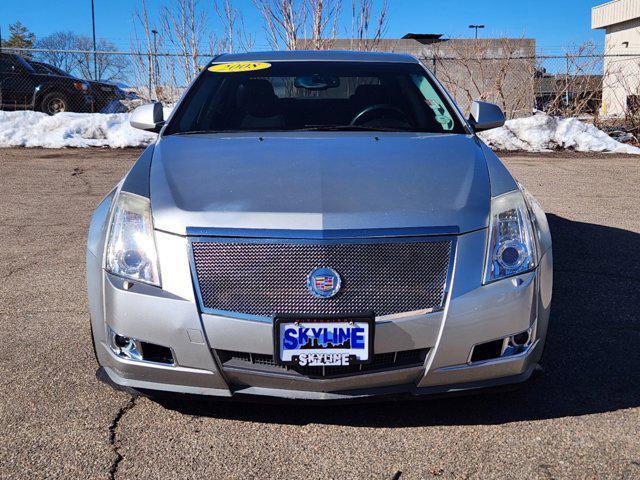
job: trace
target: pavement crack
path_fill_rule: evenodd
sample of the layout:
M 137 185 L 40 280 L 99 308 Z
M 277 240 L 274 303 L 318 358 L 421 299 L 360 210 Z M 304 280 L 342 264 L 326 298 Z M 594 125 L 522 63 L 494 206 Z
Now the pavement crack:
M 21 266 L 9 266 L 8 271 L 2 275 L 2 280 L 6 280 L 10 278 L 12 276 L 25 270 L 26 270 L 31 267 L 37 265 L 37 261 L 33 263 L 20 265 Z
M 120 452 L 121 442 L 118 438 L 119 427 L 119 423 L 123 416 L 137 404 L 137 397 L 131 397 L 127 402 L 127 403 L 120 408 L 114 417 L 109 427 L 109 443 L 115 455 L 114 459 L 111 465 L 108 478 L 111 480 L 115 479 L 120 463 L 124 457 Z
M 85 194 L 91 194 L 91 190 L 92 186 L 89 180 L 88 180 L 83 176 L 86 171 L 86 170 L 80 167 L 74 167 L 73 171 L 70 176 L 74 177 L 79 178 L 83 184 L 84 184 L 86 189 Z

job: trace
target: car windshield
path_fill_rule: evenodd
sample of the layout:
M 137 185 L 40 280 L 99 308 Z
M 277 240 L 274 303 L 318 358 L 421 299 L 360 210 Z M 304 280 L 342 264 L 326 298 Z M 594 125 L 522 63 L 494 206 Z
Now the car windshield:
M 30 64 L 34 69 L 37 73 L 50 75 L 65 76 L 70 76 L 68 73 L 51 65 L 45 64 L 38 62 L 30 62 Z
M 464 129 L 452 106 L 420 65 L 406 63 L 342 62 L 275 62 L 246 64 L 213 64 L 203 72 L 188 93 L 165 130 L 165 135 L 209 132 L 351 130 L 427 132 L 440 133 L 464 133 Z
M 25 69 L 30 73 L 35 73 L 35 71 L 31 65 L 24 59 L 20 56 L 16 55 L 15 54 L 14 59 L 20 63 L 23 67 Z

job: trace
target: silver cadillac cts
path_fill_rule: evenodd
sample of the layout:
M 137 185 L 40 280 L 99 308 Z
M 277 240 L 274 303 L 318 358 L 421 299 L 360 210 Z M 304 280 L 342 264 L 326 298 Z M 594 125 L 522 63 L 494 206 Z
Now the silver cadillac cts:
M 347 399 L 392 394 L 416 395 L 454 392 L 521 382 L 531 377 L 542 355 L 548 324 L 552 287 L 552 253 L 549 227 L 543 210 L 475 134 L 504 124 L 504 116 L 498 106 L 475 101 L 466 120 L 440 83 L 413 56 L 343 52 L 274 52 L 218 56 L 202 71 L 165 121 L 162 104 L 141 106 L 130 116 L 133 127 L 160 133 L 123 179 L 95 210 L 89 230 L 87 253 L 88 292 L 93 340 L 99 365 L 98 377 L 113 385 L 143 391 L 166 391 L 225 397 L 259 396 L 298 399 Z

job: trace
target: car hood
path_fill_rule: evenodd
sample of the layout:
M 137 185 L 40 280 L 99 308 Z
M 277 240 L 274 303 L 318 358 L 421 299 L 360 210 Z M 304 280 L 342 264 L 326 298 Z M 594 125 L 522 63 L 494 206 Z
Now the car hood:
M 108 83 L 104 82 L 89 81 L 88 84 L 89 82 L 90 87 L 98 89 L 100 89 L 112 91 L 117 89 L 118 87 L 113 84 Z
M 470 231 L 487 227 L 490 204 L 490 187 L 486 161 L 477 141 L 471 135 L 396 133 L 376 135 L 364 132 L 309 133 L 231 134 L 173 135 L 160 138 L 154 150 L 150 179 L 150 192 L 155 228 L 185 236 L 188 227 L 203 228 L 297 230 L 329 230 L 429 228 L 435 232 Z

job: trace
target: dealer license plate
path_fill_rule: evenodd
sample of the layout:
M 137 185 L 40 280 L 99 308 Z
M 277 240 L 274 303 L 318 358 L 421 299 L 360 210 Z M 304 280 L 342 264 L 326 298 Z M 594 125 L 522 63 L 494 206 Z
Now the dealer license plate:
M 335 317 L 317 317 L 279 316 L 274 319 L 274 334 L 276 358 L 280 364 L 306 366 L 346 366 L 368 362 L 372 356 L 374 327 L 374 315 L 369 314 L 361 316 Z

